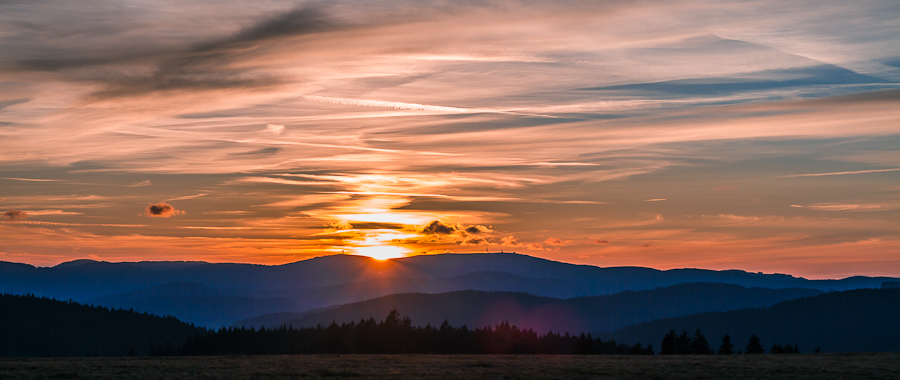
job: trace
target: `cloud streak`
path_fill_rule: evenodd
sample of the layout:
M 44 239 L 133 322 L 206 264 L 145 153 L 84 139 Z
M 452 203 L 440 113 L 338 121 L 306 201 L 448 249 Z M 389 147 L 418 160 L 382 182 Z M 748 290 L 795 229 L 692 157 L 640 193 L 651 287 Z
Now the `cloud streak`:
M 833 172 L 819 173 L 799 174 L 783 176 L 784 178 L 806 177 L 833 176 L 863 174 L 891 172 L 900 171 L 900 168 L 891 168 L 887 169 L 881 169 L 863 170 L 851 171 Z

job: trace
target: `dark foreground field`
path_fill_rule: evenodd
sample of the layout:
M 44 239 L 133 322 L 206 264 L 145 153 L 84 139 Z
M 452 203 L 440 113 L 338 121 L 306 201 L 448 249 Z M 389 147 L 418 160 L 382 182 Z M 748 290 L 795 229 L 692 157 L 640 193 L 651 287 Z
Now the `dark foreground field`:
M 0 359 L 0 379 L 233 379 L 353 378 L 481 379 L 732 379 L 900 379 L 900 353 L 879 353 L 875 354 L 835 354 L 708 356 L 450 356 L 424 355 L 328 355 L 139 358 Z

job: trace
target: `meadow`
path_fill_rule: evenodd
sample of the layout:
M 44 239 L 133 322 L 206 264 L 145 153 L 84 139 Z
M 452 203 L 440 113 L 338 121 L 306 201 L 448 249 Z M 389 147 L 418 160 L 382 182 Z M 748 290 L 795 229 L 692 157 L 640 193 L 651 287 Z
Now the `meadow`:
M 110 358 L 34 358 L 0 359 L 0 379 L 231 379 L 360 378 L 389 379 L 413 378 L 420 379 L 726 379 L 900 379 L 900 353 L 854 353 L 849 354 L 738 355 L 730 356 L 605 356 L 431 355 L 310 355 Z

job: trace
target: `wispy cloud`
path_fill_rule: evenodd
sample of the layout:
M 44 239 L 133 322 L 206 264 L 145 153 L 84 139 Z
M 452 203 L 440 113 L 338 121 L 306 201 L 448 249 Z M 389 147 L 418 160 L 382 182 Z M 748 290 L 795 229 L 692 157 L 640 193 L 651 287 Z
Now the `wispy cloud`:
M 861 174 L 878 173 L 900 171 L 900 168 L 891 168 L 887 169 L 878 169 L 864 170 L 850 171 L 834 172 L 816 173 L 800 174 L 782 176 L 787 178 L 794 177 L 806 177 L 829 176 L 850 175 Z
M 84 213 L 67 211 L 55 209 L 50 209 L 48 210 L 23 210 L 27 215 L 32 216 L 60 215 L 84 215 Z
M 546 117 L 555 118 L 555 116 L 522 113 L 510 111 L 452 107 L 390 101 L 368 100 L 341 98 L 307 95 L 301 95 L 300 98 L 308 101 L 366 107 L 375 107 L 441 113 L 491 113 L 526 116 L 537 117 Z
M 151 186 L 151 184 L 152 184 L 150 180 L 144 180 L 127 186 L 130 187 L 142 187 Z
M 25 225 L 48 226 L 73 227 L 117 227 L 130 228 L 147 227 L 147 225 L 133 224 L 121 224 L 99 223 L 67 223 L 44 221 L 6 221 L 1 223 L 11 225 Z
M 7 178 L 2 178 L 2 179 L 19 181 L 34 182 L 62 182 L 65 180 L 49 179 L 42 179 L 22 178 L 13 178 L 9 177 Z
M 617 2 L 511 0 L 496 2 L 394 1 L 262 2 L 250 7 L 239 1 L 122 4 L 91 0 L 76 0 L 48 6 L 40 2 L 5 2 L 0 13 L 0 79 L 0 112 L 0 206 L 29 214 L 29 225 L 4 221 L 4 251 L 26 254 L 32 262 L 46 262 L 51 255 L 80 255 L 86 245 L 104 258 L 182 258 L 282 263 L 329 253 L 362 252 L 386 244 L 396 254 L 466 251 L 490 243 L 545 257 L 602 265 L 767 269 L 782 261 L 815 275 L 841 272 L 851 261 L 869 273 L 898 273 L 895 212 L 900 89 L 900 28 L 892 1 L 842 2 L 713 1 Z M 188 206 L 188 215 L 174 219 L 149 219 L 148 202 L 169 217 Z M 453 228 L 452 234 L 421 234 L 433 220 Z M 797 188 L 799 177 L 826 178 L 813 190 Z M 34 220 L 55 217 L 70 223 L 47 229 Z M 145 235 L 103 225 L 148 226 Z
M 199 194 L 189 195 L 178 197 L 167 199 L 164 201 L 172 201 L 185 200 L 194 199 L 202 197 L 209 195 L 209 193 L 201 193 Z

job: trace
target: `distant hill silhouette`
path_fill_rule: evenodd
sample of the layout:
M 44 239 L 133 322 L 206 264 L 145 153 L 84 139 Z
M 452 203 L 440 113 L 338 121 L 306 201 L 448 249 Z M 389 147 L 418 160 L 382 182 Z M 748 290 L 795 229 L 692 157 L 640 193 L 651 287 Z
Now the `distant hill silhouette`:
M 181 346 L 189 337 L 205 331 L 171 317 L 166 318 L 123 310 L 115 310 L 31 296 L 1 294 L 0 299 L 0 357 L 50 357 L 73 356 L 107 356 L 146 355 L 155 349 L 172 350 Z
M 320 312 L 309 312 L 294 318 L 277 320 L 265 316 L 238 322 L 238 326 L 269 326 L 290 325 L 297 327 L 327 325 L 334 321 L 341 323 L 387 314 L 394 308 L 422 324 L 440 325 L 445 319 L 457 326 L 481 327 L 507 321 L 512 324 L 542 332 L 550 330 L 574 333 L 611 330 L 638 322 L 694 313 L 698 311 L 717 311 L 771 305 L 784 300 L 820 294 L 819 290 L 803 289 L 778 289 L 746 288 L 737 285 L 708 283 L 692 283 L 645 291 L 629 291 L 607 296 L 582 297 L 563 300 L 520 293 L 506 292 L 459 291 L 439 294 L 426 294 L 416 293 L 398 294 L 331 308 Z M 287 314 L 278 314 L 283 319 Z
M 745 347 L 751 334 L 756 334 L 761 340 L 763 348 L 768 349 L 774 344 L 797 344 L 801 352 L 812 352 L 817 346 L 826 352 L 900 351 L 900 289 L 858 289 L 781 302 L 771 307 L 696 314 L 654 321 L 626 327 L 609 334 L 601 334 L 604 339 L 613 338 L 620 341 L 637 340 L 658 345 L 666 333 L 673 329 L 677 332 L 687 331 L 691 333 L 698 328 L 708 337 L 712 346 L 717 346 L 725 333 L 729 334 L 736 349 Z
M 192 282 L 221 290 L 226 289 L 260 290 L 301 289 L 348 284 L 377 279 L 429 279 L 450 278 L 477 272 L 501 272 L 532 279 L 558 279 L 585 285 L 584 295 L 611 294 L 626 290 L 642 290 L 690 282 L 706 282 L 729 283 L 750 287 L 784 288 L 799 287 L 823 290 L 840 290 L 880 286 L 881 282 L 900 279 L 884 277 L 855 277 L 839 280 L 808 280 L 781 274 L 760 274 L 734 270 L 721 271 L 694 269 L 660 270 L 636 267 L 601 267 L 563 263 L 519 254 L 436 254 L 381 261 L 362 256 L 332 255 L 276 266 L 240 264 L 189 262 L 152 262 L 114 263 L 80 260 L 46 268 L 0 261 L 0 291 L 19 293 L 33 291 L 37 294 L 83 300 L 178 282 Z

